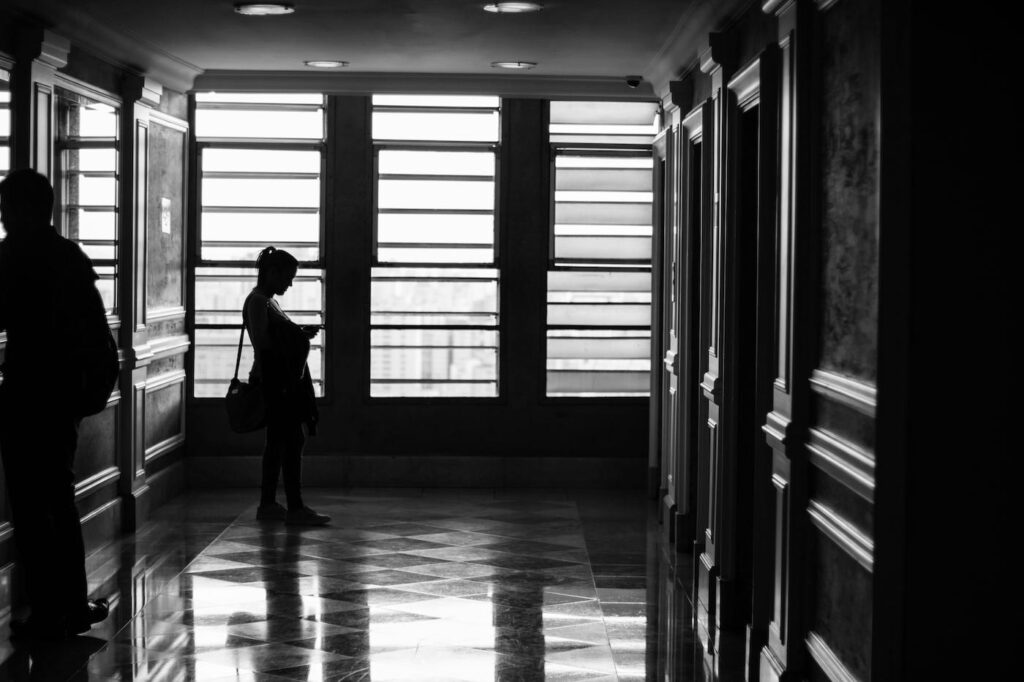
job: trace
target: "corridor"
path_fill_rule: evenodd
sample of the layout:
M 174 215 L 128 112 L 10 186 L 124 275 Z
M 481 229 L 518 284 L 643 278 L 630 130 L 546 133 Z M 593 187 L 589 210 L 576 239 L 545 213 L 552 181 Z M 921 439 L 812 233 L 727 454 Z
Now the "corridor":
M 216 490 L 190 492 L 160 509 L 155 520 L 89 558 L 92 595 L 111 599 L 112 618 L 64 645 L 3 645 L 0 680 L 42 679 L 105 680 L 414 680 L 479 681 L 550 680 L 597 681 L 662 679 L 667 662 L 659 631 L 667 605 L 658 598 L 684 594 L 687 577 L 677 574 L 658 540 L 657 521 L 641 492 L 456 489 L 311 490 L 311 499 L 338 520 L 327 528 L 315 529 L 256 522 L 249 492 Z M 670 627 L 680 645 L 691 643 L 690 651 L 672 651 L 680 680 L 697 680 L 692 635 L 692 623 L 682 615 Z M 672 608 L 675 614 L 692 614 L 686 604 Z

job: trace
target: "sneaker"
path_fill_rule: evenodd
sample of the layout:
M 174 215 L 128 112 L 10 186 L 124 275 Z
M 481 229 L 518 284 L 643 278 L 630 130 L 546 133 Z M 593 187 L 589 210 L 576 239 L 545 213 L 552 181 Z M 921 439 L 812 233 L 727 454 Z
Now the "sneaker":
M 284 506 L 276 502 L 267 505 L 261 504 L 257 510 L 256 519 L 262 521 L 278 521 L 285 520 L 288 512 Z
M 290 525 L 300 525 L 319 526 L 324 525 L 330 522 L 330 517 L 326 515 L 318 513 L 308 507 L 304 506 L 298 509 L 288 510 L 285 522 Z
M 99 623 L 107 618 L 109 614 L 109 605 L 107 599 L 90 600 L 87 605 L 85 611 L 74 616 L 68 618 L 67 629 L 69 635 L 81 634 L 90 630 L 93 624 Z

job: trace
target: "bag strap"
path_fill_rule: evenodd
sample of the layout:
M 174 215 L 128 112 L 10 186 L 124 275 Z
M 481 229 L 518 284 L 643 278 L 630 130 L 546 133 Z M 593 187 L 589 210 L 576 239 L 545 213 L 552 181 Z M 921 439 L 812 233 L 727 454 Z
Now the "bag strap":
M 248 296 L 244 304 L 242 312 L 243 322 L 241 327 L 235 366 L 233 380 L 237 380 L 240 366 L 240 363 L 244 338 L 246 331 L 246 317 L 245 310 L 248 299 Z

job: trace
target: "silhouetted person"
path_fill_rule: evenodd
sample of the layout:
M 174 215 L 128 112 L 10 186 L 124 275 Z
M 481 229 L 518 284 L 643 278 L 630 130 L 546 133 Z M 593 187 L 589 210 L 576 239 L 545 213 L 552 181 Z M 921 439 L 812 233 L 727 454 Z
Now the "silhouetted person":
M 298 326 L 284 312 L 273 296 L 283 294 L 290 287 L 297 272 L 298 262 L 290 253 L 268 245 L 257 257 L 258 283 L 246 298 L 243 308 L 243 318 L 255 351 L 255 361 L 250 374 L 250 382 L 261 384 L 267 407 L 266 443 L 263 456 L 261 500 L 257 513 L 259 520 L 283 520 L 290 524 L 309 525 L 323 525 L 330 521 L 329 517 L 315 512 L 304 504 L 301 492 L 301 457 L 307 432 L 313 436 L 316 431 L 318 414 L 312 381 L 307 363 L 311 340 L 319 331 L 317 326 Z M 287 509 L 275 501 L 279 472 L 283 473 Z
M 88 257 L 71 241 L 60 236 L 51 224 L 53 192 L 47 178 L 31 170 L 16 170 L 0 183 L 0 218 L 8 234 L 0 246 L 0 330 L 8 331 L 0 396 L 0 445 L 14 526 L 15 539 L 32 614 L 27 621 L 11 624 L 15 634 L 58 638 L 86 631 L 109 614 L 105 600 L 89 601 L 80 521 L 76 507 L 73 467 L 79 423 L 74 404 L 74 379 L 83 368 L 76 365 L 73 349 L 91 332 L 90 321 L 104 316 L 103 303 L 95 285 L 98 278 Z

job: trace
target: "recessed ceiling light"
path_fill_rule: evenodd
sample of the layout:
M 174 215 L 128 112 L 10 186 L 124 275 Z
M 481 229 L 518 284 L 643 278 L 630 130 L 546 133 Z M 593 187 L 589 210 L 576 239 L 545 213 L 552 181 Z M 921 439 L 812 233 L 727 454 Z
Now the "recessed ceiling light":
M 282 3 L 241 3 L 235 5 L 234 10 L 237 13 L 249 16 L 269 16 L 290 14 L 295 11 L 293 5 Z
M 537 62 L 521 61 L 497 61 L 490 64 L 494 68 L 500 68 L 516 70 L 526 70 L 531 69 L 537 66 Z
M 332 68 L 345 67 L 349 65 L 348 61 L 328 60 L 307 60 L 303 62 L 307 66 L 315 68 L 321 68 L 328 69 Z
M 543 7 L 541 4 L 532 2 L 497 2 L 484 5 L 483 10 L 494 13 L 524 13 L 540 11 Z

